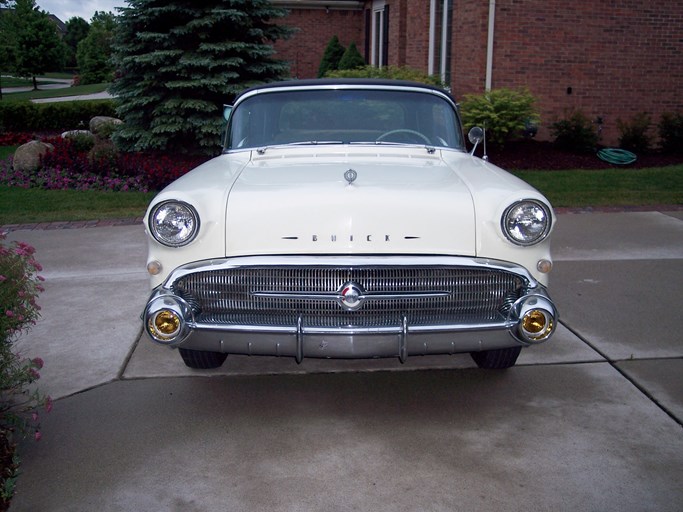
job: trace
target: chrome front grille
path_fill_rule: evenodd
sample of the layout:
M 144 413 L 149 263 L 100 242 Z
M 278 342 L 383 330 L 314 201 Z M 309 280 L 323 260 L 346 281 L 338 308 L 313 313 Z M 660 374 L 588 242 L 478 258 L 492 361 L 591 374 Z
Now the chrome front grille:
M 514 301 L 522 296 L 527 285 L 526 279 L 506 270 L 469 267 L 379 266 L 358 268 L 349 266 L 298 267 L 294 266 L 240 267 L 198 271 L 184 275 L 171 285 L 173 292 L 182 297 L 191 305 L 197 322 L 227 325 L 292 326 L 301 318 L 304 326 L 332 328 L 368 328 L 400 325 L 404 317 L 413 326 L 443 325 L 457 323 L 485 323 L 504 319 Z M 348 310 L 340 303 L 339 293 L 350 282 L 363 290 L 366 299 L 356 310 Z

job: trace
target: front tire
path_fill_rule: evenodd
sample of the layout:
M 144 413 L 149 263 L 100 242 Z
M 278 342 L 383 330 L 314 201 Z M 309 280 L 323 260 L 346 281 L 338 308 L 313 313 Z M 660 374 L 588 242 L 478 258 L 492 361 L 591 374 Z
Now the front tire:
M 210 369 L 219 368 L 223 363 L 227 357 L 227 354 L 218 352 L 192 350 L 180 348 L 178 349 L 186 366 L 195 369 Z
M 513 347 L 511 348 L 499 349 L 476 352 L 471 352 L 470 355 L 479 368 L 488 369 L 505 369 L 514 366 L 519 355 L 522 347 Z

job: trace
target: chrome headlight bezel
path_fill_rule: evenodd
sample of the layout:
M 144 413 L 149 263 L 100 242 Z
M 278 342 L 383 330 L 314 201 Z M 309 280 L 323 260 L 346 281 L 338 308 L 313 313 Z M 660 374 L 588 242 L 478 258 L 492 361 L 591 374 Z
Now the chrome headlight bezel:
M 539 200 L 531 199 L 524 199 L 511 204 L 504 212 L 501 219 L 501 229 L 507 240 L 516 245 L 525 247 L 535 245 L 543 241 L 549 235 L 552 225 L 552 214 L 549 206 Z
M 151 234 L 156 241 L 163 245 L 170 247 L 181 247 L 189 244 L 195 239 L 199 231 L 200 225 L 200 221 L 199 216 L 195 208 L 186 202 L 175 200 L 168 200 L 155 205 L 150 211 L 148 219 L 148 227 Z

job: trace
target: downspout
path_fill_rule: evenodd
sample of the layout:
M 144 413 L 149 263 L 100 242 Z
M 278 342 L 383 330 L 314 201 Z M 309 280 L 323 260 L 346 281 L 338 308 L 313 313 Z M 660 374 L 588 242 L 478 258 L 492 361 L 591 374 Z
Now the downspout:
M 487 47 L 486 73 L 485 84 L 486 91 L 490 91 L 492 86 L 493 60 L 494 39 L 495 21 L 495 10 L 496 4 L 495 0 L 489 0 L 488 36 Z
M 436 13 L 436 0 L 430 0 L 430 15 L 429 30 L 428 71 L 428 75 L 434 75 L 435 71 L 435 35 Z
M 443 4 L 442 23 L 441 54 L 440 59 L 441 57 L 440 74 L 442 83 L 446 83 L 447 55 L 448 55 L 447 48 L 448 35 L 447 32 L 446 27 L 448 27 L 448 8 L 449 0 L 444 0 Z

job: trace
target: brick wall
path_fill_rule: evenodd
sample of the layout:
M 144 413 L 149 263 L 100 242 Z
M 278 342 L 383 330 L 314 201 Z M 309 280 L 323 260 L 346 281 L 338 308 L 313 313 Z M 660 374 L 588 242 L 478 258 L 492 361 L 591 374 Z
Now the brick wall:
M 571 109 L 579 109 L 592 119 L 603 118 L 603 143 L 613 145 L 618 141 L 617 119 L 627 120 L 640 112 L 648 112 L 656 124 L 663 112 L 683 111 L 683 0 L 660 0 L 656 3 L 630 0 L 496 0 L 496 19 L 492 82 L 493 87 L 528 87 L 537 99 L 542 118 L 539 138 L 549 138 L 548 126 Z M 325 46 L 335 33 L 346 47 L 353 40 L 364 53 L 366 12 L 357 10 L 292 9 L 285 23 L 301 29 L 291 40 L 277 43 L 276 48 L 280 56 L 290 61 L 293 77 L 305 78 L 315 77 Z M 485 89 L 489 2 L 485 0 L 454 0 L 451 87 L 456 98 L 468 93 L 481 93 Z M 386 0 L 390 15 L 388 63 L 427 71 L 429 48 L 429 0 Z M 365 6 L 368 10 L 373 2 L 366 0 Z
M 293 78 L 312 78 L 316 77 L 326 47 L 332 36 L 337 35 L 342 45 L 346 47 L 352 42 L 356 43 L 360 52 L 363 53 L 364 29 L 363 12 L 358 10 L 292 9 L 282 24 L 299 29 L 290 39 L 285 41 L 278 41 L 275 45 L 276 53 L 275 57 L 290 62 L 290 73 Z
M 571 109 L 579 109 L 592 119 L 603 118 L 603 143 L 616 144 L 618 136 L 617 119 L 628 120 L 640 112 L 648 112 L 656 123 L 663 112 L 683 111 L 683 3 L 679 0 L 661 0 L 655 3 L 632 0 L 497 0 L 492 87 L 528 87 L 539 100 L 543 126 L 539 136 L 548 137 L 548 125 Z M 488 2 L 469 0 L 456 3 L 462 7 L 456 11 L 457 33 L 463 33 L 455 45 L 454 75 L 458 93 L 483 91 L 485 76 L 486 40 L 488 17 Z M 479 53 L 468 62 L 461 53 L 474 54 L 464 37 L 469 33 L 480 46 Z

